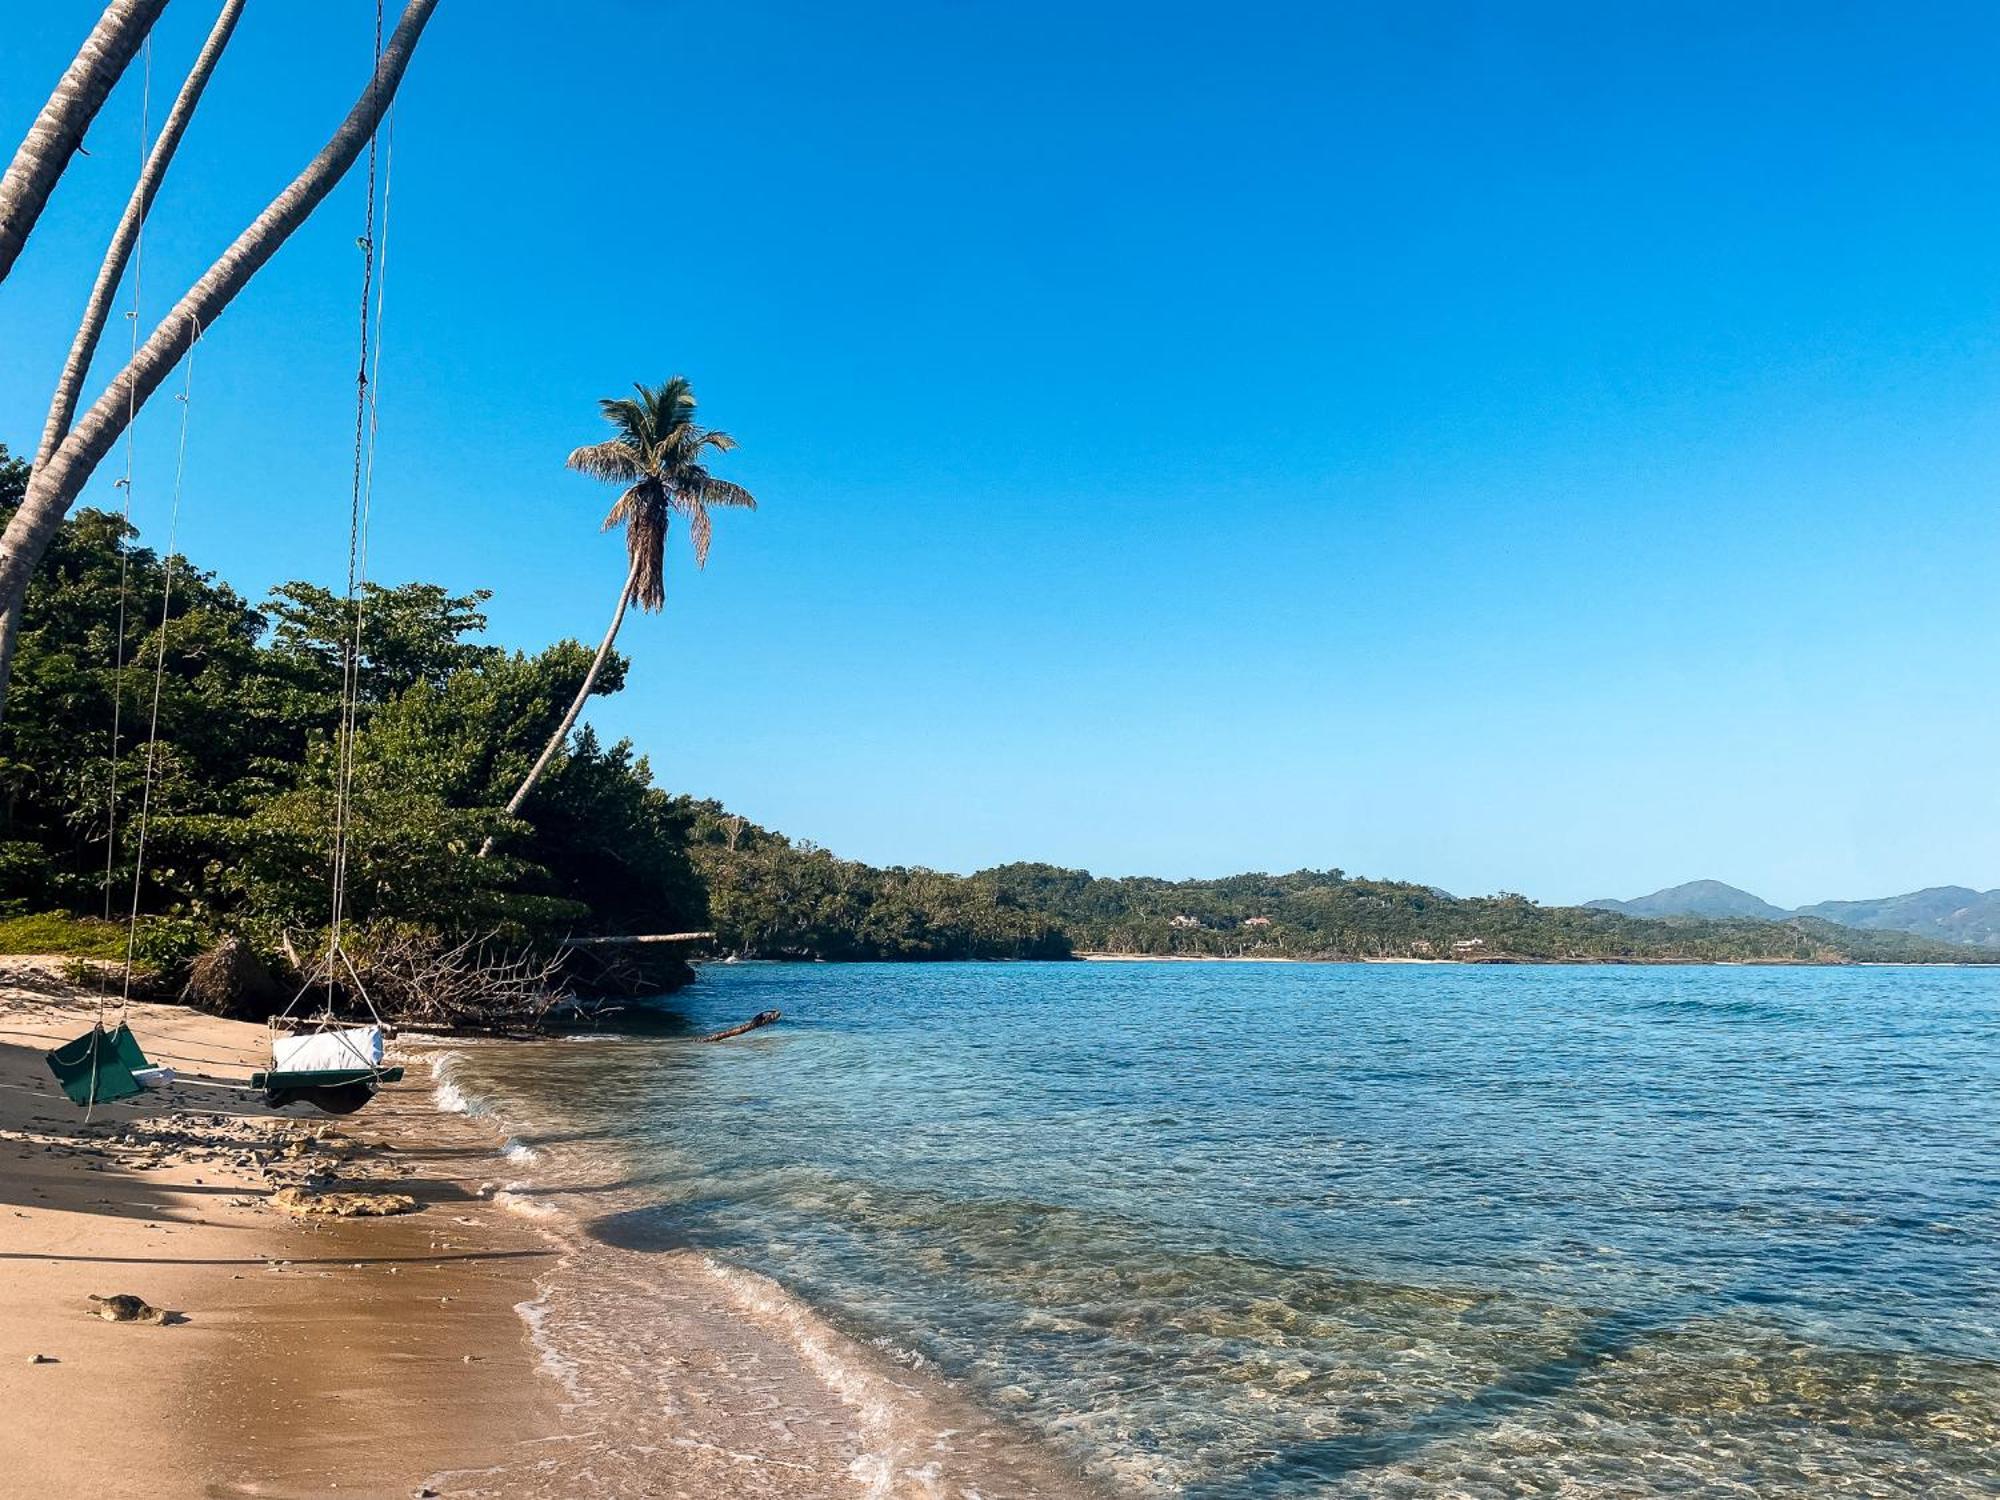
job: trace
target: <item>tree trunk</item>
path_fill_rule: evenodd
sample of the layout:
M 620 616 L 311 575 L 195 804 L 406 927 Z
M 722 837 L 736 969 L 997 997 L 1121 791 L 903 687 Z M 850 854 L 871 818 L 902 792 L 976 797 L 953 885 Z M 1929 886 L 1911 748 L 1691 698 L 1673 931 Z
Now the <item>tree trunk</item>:
M 639 565 L 635 558 L 629 570 L 610 624 L 579 690 L 564 717 L 524 780 L 507 804 L 505 811 L 510 817 L 518 813 L 567 737 L 591 692 L 619 632 L 638 577 Z M 490 834 L 483 842 L 478 854 L 481 859 L 488 857 L 495 840 Z
M 6 278 L 59 179 L 79 148 L 93 119 L 164 8 L 168 0 L 112 0 L 28 132 L 0 183 L 0 281 Z
M 417 43 L 439 0 L 409 0 L 367 88 L 330 140 L 300 175 L 252 223 L 180 300 L 30 481 L 26 497 L 0 538 L 0 611 L 17 611 L 31 576 L 78 493 L 141 406 L 154 394 L 199 335 L 208 329 L 338 183 L 366 145 L 394 97 Z M 0 634 L 0 709 L 3 713 L 13 642 Z
M 33 462 L 36 469 L 45 466 L 67 433 L 121 279 L 162 180 L 197 105 L 241 15 L 246 0 L 226 0 L 204 46 L 197 57 L 152 148 L 101 265 L 84 315 L 73 341 L 46 418 L 44 432 Z

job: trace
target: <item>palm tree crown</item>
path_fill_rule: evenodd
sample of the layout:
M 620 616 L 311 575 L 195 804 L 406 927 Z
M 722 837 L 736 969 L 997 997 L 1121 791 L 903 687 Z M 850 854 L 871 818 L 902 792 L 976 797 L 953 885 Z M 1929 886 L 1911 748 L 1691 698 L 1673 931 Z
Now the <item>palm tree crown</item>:
M 688 381 L 678 374 L 657 388 L 635 385 L 636 397 L 601 400 L 602 415 L 617 429 L 618 436 L 571 452 L 567 466 L 597 478 L 629 485 L 606 517 L 604 529 L 624 525 L 631 569 L 631 596 L 645 611 L 657 612 L 664 604 L 664 551 L 670 518 L 676 511 L 687 519 L 697 566 L 704 565 L 712 534 L 709 506 L 755 507 L 755 499 L 742 487 L 712 475 L 703 462 L 706 451 L 730 452 L 738 445 L 726 433 L 702 428 L 692 420 L 696 403 Z

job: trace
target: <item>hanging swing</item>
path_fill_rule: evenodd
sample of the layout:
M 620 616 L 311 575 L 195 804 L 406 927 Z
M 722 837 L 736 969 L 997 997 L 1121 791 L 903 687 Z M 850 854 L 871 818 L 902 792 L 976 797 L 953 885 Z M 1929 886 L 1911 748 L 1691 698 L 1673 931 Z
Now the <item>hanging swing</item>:
M 309 975 L 285 1011 L 269 1021 L 269 1066 L 250 1078 L 272 1108 L 302 1101 L 328 1113 L 349 1114 L 368 1104 L 383 1084 L 402 1080 L 403 1067 L 384 1064 L 385 1043 L 394 1033 L 379 1014 L 343 941 L 346 912 L 346 881 L 352 829 L 352 798 L 366 576 L 366 553 L 377 430 L 376 386 L 379 376 L 390 171 L 385 167 L 382 192 L 383 240 L 379 257 L 376 235 L 376 139 L 371 135 L 368 160 L 366 219 L 360 244 L 365 256 L 360 301 L 360 346 L 357 376 L 346 604 L 354 622 L 343 652 L 343 678 L 335 789 L 330 922 L 323 961 L 324 998 L 317 1011 L 298 1017 L 299 1006 L 320 983 L 322 975 Z M 366 1008 L 371 1025 L 357 1025 L 335 1013 L 334 1002 L 341 970 Z M 370 295 L 374 300 L 373 370 L 370 365 Z M 385 162 L 393 163 L 393 112 Z M 381 44 L 378 6 L 376 48 L 379 62 Z

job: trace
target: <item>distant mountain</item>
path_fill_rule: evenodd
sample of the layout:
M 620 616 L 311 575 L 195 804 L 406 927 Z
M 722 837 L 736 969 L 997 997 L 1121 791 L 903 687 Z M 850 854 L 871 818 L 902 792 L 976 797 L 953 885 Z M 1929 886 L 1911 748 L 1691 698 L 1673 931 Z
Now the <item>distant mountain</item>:
M 1981 892 L 1961 886 L 1943 886 L 1876 900 L 1828 901 L 1800 908 L 1797 915 L 1818 918 L 1854 929 L 1908 932 L 1944 941 L 2000 948 L 2000 890 Z
M 1714 880 L 1703 879 L 1682 884 L 1627 901 L 1600 899 L 1585 903 L 1586 907 L 1646 918 L 1692 917 L 1712 920 L 1738 918 L 1772 921 L 1784 920 L 1793 915 L 1745 891 Z M 1845 925 L 1860 926 L 1868 924 L 1842 922 L 1840 918 L 1813 908 L 1808 913 Z
M 1695 918 L 1706 920 L 1749 919 L 1780 922 L 1804 917 L 1858 930 L 1907 933 L 1942 942 L 2000 949 L 2000 890 L 1982 892 L 1962 886 L 1934 887 L 1903 895 L 1868 900 L 1826 901 L 1787 912 L 1745 891 L 1711 880 L 1698 880 L 1627 901 L 1603 899 L 1585 903 L 1587 907 L 1646 919 Z

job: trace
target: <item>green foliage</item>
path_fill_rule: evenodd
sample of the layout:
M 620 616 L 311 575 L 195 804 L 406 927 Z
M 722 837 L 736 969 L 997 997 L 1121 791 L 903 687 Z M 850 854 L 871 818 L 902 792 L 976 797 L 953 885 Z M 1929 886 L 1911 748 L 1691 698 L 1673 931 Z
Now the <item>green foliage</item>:
M 711 921 L 725 950 L 755 957 L 900 960 L 946 959 L 1067 958 L 1071 945 L 1049 918 L 967 878 L 923 869 L 881 869 L 842 859 L 808 843 L 796 843 L 730 815 L 714 801 L 683 801 L 693 862 L 707 884 Z
M 125 924 L 59 913 L 44 913 L 10 917 L 0 921 L 0 953 L 15 955 L 54 955 L 122 962 L 126 953 L 127 933 Z
M 306 581 L 281 585 L 259 609 L 189 562 L 144 549 L 118 516 L 83 509 L 65 524 L 29 591 L 7 715 L 0 725 L 0 910 L 123 911 L 133 892 L 141 801 L 151 799 L 143 870 L 136 885 L 154 961 L 167 966 L 221 932 L 240 932 L 268 953 L 289 933 L 308 951 L 331 918 L 346 651 L 357 621 L 345 598 Z M 707 919 L 702 888 L 685 855 L 684 819 L 628 744 L 603 747 L 585 730 L 515 820 L 502 809 L 583 682 L 591 654 L 571 640 L 528 655 L 482 642 L 484 592 L 456 595 L 432 583 L 365 589 L 346 841 L 346 914 L 355 923 L 528 944 L 596 931 L 697 927 Z M 594 690 L 621 688 L 626 664 L 613 657 Z M 158 738 L 148 746 L 158 674 Z M 487 836 L 498 835 L 494 857 L 476 857 Z M 0 488 L 15 470 L 0 448 Z
M 30 588 L 0 747 L 0 912 L 123 910 L 135 886 L 137 806 L 151 785 L 139 953 L 169 972 L 216 934 L 235 931 L 269 954 L 290 934 L 308 951 L 329 919 L 336 829 L 347 832 L 347 914 L 365 929 L 531 945 L 571 934 L 716 928 L 724 950 L 751 956 L 841 959 L 1056 958 L 1077 949 L 1192 956 L 1688 961 L 1995 960 L 2000 952 L 1814 921 L 1644 920 L 1608 910 L 1543 907 L 1514 894 L 1462 899 L 1422 886 L 1315 871 L 1198 881 L 1105 878 L 1043 864 L 1012 864 L 969 876 L 860 864 L 734 818 L 716 803 L 668 796 L 633 749 L 578 730 L 516 820 L 503 808 L 584 682 L 591 654 L 571 640 L 528 654 L 483 643 L 485 593 L 454 595 L 434 583 L 369 588 L 364 595 L 351 792 L 344 826 L 337 791 L 345 649 L 356 623 L 347 600 L 309 582 L 286 583 L 257 609 L 202 569 L 142 548 L 118 516 L 84 509 L 66 522 Z M 0 923 L 0 948 L 123 959 L 122 924 L 15 915 Z M 662 462 L 660 446 L 628 452 L 630 433 L 576 457 L 592 473 Z M 706 503 L 747 503 L 747 496 L 690 469 L 681 476 Z M 0 448 L 0 508 L 18 502 L 26 471 Z M 681 417 L 673 451 L 724 447 Z M 595 691 L 619 690 L 626 664 L 613 657 Z M 157 673 L 159 738 L 147 752 Z
M 1815 921 L 1702 920 L 1650 921 L 1598 909 L 1542 906 L 1514 893 L 1462 899 L 1422 885 L 1350 877 L 1339 869 L 1173 882 L 1145 878 L 1099 879 L 1084 872 L 1037 864 L 1013 864 L 978 873 L 970 879 L 1022 907 L 1046 912 L 1081 950 L 1154 955 L 1580 961 L 1720 961 L 1973 960 L 1977 952 L 1892 935 L 1855 932 Z

